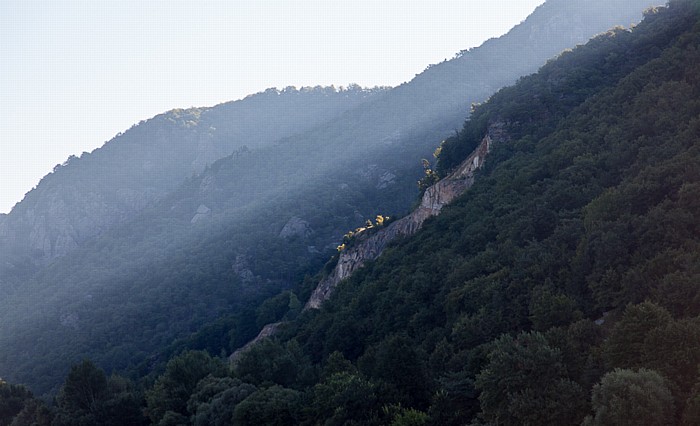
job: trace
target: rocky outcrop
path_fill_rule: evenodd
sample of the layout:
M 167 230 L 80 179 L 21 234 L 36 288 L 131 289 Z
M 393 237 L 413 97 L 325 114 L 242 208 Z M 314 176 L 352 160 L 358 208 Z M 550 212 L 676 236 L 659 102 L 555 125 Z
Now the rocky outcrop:
M 427 218 L 439 214 L 442 208 L 467 190 L 474 183 L 474 172 L 482 166 L 493 142 L 492 134 L 500 139 L 504 138 L 502 123 L 493 126 L 477 148 L 459 167 L 448 176 L 427 189 L 422 197 L 420 205 L 410 214 L 373 234 L 360 239 L 356 244 L 340 252 L 338 263 L 332 272 L 318 284 L 307 303 L 304 309 L 318 309 L 323 302 L 329 298 L 333 291 L 342 280 L 348 277 L 368 261 L 376 259 L 383 251 L 390 242 L 400 237 L 413 235 L 422 225 Z
M 211 214 L 211 209 L 202 203 L 198 208 L 195 214 L 192 218 L 191 220 L 191 224 L 195 224 L 199 222 L 203 221 L 209 218 Z
M 391 185 L 393 185 L 395 182 L 396 175 L 388 171 L 379 176 L 378 181 L 376 187 L 378 189 L 384 189 Z
M 241 355 L 262 340 L 271 336 L 275 334 L 280 326 L 284 323 L 279 322 L 275 323 L 268 324 L 263 328 L 256 338 L 250 341 L 242 347 L 233 352 L 229 357 L 229 361 L 233 363 L 239 359 Z
M 46 190 L 36 189 L 28 195 L 28 200 L 22 203 L 0 223 L 0 254 L 12 253 L 16 255 L 21 253 L 30 254 L 35 261 L 45 262 L 69 253 L 87 239 L 101 233 L 108 228 L 108 223 L 120 223 L 145 207 L 150 200 L 157 199 L 161 193 L 146 187 L 142 192 L 123 187 L 108 194 L 102 194 L 92 188 L 70 186 L 53 191 L 51 187 Z
M 196 152 L 195 156 L 190 166 L 190 170 L 192 174 L 199 174 L 205 170 L 207 166 L 211 165 L 217 160 L 226 155 L 226 152 L 222 152 L 222 150 L 217 148 L 214 136 L 217 128 L 210 127 L 208 131 L 203 132 L 197 137 Z
M 280 232 L 278 237 L 287 239 L 294 237 L 299 237 L 303 238 L 309 236 L 312 232 L 312 231 L 308 222 L 298 217 L 292 217 L 284 226 Z
M 360 237 L 356 244 L 342 251 L 336 266 L 330 274 L 318 284 L 305 306 L 303 310 L 318 309 L 324 301 L 328 299 L 338 284 L 366 263 L 379 257 L 388 244 L 398 238 L 413 235 L 422 225 L 426 219 L 439 214 L 443 207 L 465 192 L 474 183 L 474 172 L 483 165 L 494 141 L 500 142 L 507 139 L 504 123 L 499 123 L 489 126 L 489 131 L 474 152 L 453 171 L 450 175 L 428 188 L 425 192 L 418 207 L 409 215 L 392 223 L 386 227 L 373 234 Z M 262 340 L 275 334 L 283 322 L 266 325 L 257 337 L 235 352 L 229 357 L 229 361 L 233 363 L 245 352 Z
M 248 256 L 242 255 L 237 255 L 233 264 L 232 265 L 232 269 L 238 276 L 243 284 L 248 284 L 254 281 L 256 277 L 250 268 L 250 264 Z

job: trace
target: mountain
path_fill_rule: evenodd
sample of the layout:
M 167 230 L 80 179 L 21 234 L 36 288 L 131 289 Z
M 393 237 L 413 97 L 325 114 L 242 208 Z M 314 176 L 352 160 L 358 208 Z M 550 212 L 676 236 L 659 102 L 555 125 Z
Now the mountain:
M 320 120 L 276 130 L 277 122 L 265 114 L 255 119 L 256 126 L 270 136 L 262 143 L 228 144 L 231 155 L 202 168 L 215 154 L 198 163 L 197 148 L 211 140 L 230 141 L 227 109 L 175 111 L 135 127 L 92 154 L 71 160 L 45 179 L 2 222 L 2 236 L 13 241 L 2 249 L 12 261 L 1 278 L 5 296 L 0 303 L 0 374 L 11 381 L 30 384 L 37 393 L 55 392 L 70 365 L 88 356 L 108 371 L 127 371 L 137 377 L 156 370 L 173 354 L 189 347 L 227 355 L 253 337 L 268 319 L 279 320 L 279 304 L 295 306 L 310 295 L 314 283 L 310 278 L 334 251 L 346 232 L 381 214 L 393 217 L 407 212 L 418 193 L 415 182 L 421 177 L 420 158 L 428 157 L 438 143 L 460 127 L 472 103 L 486 100 L 495 89 L 533 71 L 551 57 L 609 27 L 636 21 L 649 1 L 578 2 L 549 1 L 508 34 L 426 70 L 410 82 L 393 89 L 368 92 L 355 89 L 350 101 L 339 100 L 347 93 L 331 91 L 328 102 L 338 107 Z M 171 140 L 187 148 L 171 174 L 156 172 L 141 180 L 149 155 L 164 156 Z M 122 206 L 116 187 L 101 175 L 130 179 L 141 203 L 131 203 L 114 215 L 108 206 Z M 127 135 L 144 151 L 122 163 L 110 157 Z M 272 302 L 260 303 L 289 288 L 295 291 Z M 258 96 L 284 99 L 295 94 L 274 92 Z M 72 238 L 83 222 L 89 224 L 83 238 Z M 152 179 L 166 189 L 148 192 Z M 79 189 L 103 185 L 91 193 Z M 450 144 L 445 144 L 443 158 L 447 158 Z M 118 169 L 125 164 L 137 169 Z
M 386 245 L 383 254 L 341 281 L 329 299 L 279 327 L 275 339 L 264 339 L 237 358 L 229 374 L 257 389 L 219 417 L 208 408 L 223 395 L 216 392 L 198 408 L 214 418 L 245 420 L 275 415 L 313 424 L 576 424 L 593 425 L 637 423 L 662 425 L 699 424 L 700 296 L 697 284 L 700 225 L 699 189 L 700 131 L 700 3 L 694 0 L 675 0 L 666 7 L 648 10 L 644 21 L 632 30 L 614 29 L 565 54 L 477 107 L 459 134 L 443 143 L 438 166 L 448 179 L 476 157 L 463 155 L 484 140 L 492 142 L 472 185 L 411 236 Z M 172 372 L 166 370 L 150 392 L 162 396 Z M 194 419 L 200 412 L 194 408 L 180 415 Z M 490 134 L 495 126 L 501 137 L 494 141 Z M 333 276 L 328 268 L 316 280 Z M 158 407 L 162 400 L 154 398 L 148 407 Z M 357 240 L 357 248 L 374 237 Z
M 199 108 L 172 111 L 136 125 L 93 152 L 70 158 L 47 177 L 18 204 L 0 230 L 5 250 L 27 250 L 37 259 L 51 259 L 63 255 L 87 239 L 140 210 L 149 202 L 173 189 L 187 177 L 245 145 L 252 149 L 315 127 L 365 102 L 381 91 L 364 91 L 355 88 L 335 94 L 332 89 L 273 90 L 212 108 Z M 481 101 L 497 89 L 534 70 L 554 55 L 616 25 L 628 25 L 639 20 L 639 11 L 656 3 L 652 0 L 595 2 L 551 0 L 538 8 L 528 20 L 515 28 L 505 37 L 488 41 L 481 47 L 460 53 L 456 58 L 431 67 L 410 82 L 394 90 L 389 98 L 363 109 L 364 113 L 359 119 L 374 137 L 393 138 L 410 126 L 420 128 L 435 119 L 451 123 L 450 130 L 461 123 L 471 102 Z M 378 124 L 374 114 L 382 114 L 383 118 Z
M 2 252 L 29 253 L 34 260 L 47 261 L 63 256 L 90 238 L 103 232 L 111 226 L 125 221 L 153 201 L 173 190 L 188 177 L 200 173 L 215 161 L 242 148 L 255 149 L 265 146 L 281 138 L 308 130 L 369 100 L 381 93 L 382 89 L 366 90 L 354 87 L 339 91 L 332 88 L 272 89 L 235 102 L 226 103 L 210 108 L 196 108 L 170 111 L 143 122 L 116 136 L 102 147 L 79 157 L 72 156 L 63 164 L 58 166 L 18 203 L 0 226 L 0 248 Z
M 273 339 L 263 339 L 228 366 L 205 351 L 178 351 L 156 375 L 141 382 L 145 393 L 120 376 L 107 374 L 88 360 L 72 366 L 50 412 L 24 388 L 0 382 L 1 419 L 32 424 L 128 424 L 408 424 L 429 425 L 616 424 L 691 425 L 699 423 L 700 307 L 697 283 L 700 227 L 700 175 L 696 166 L 700 158 L 700 3 L 696 0 L 672 0 L 668 6 L 646 10 L 644 22 L 630 30 L 615 28 L 568 52 L 477 106 L 461 130 L 441 144 L 435 169 L 425 173 L 423 201 L 405 218 L 421 227 L 384 246 L 381 254 L 350 273 L 316 309 L 302 310 L 299 295 L 333 274 L 338 263 L 330 262 L 316 275 L 268 299 L 256 308 L 257 322 L 286 320 Z M 215 163 L 208 174 L 195 178 L 153 208 L 153 221 L 165 207 L 172 208 L 229 162 L 250 163 L 252 153 Z M 345 253 L 402 223 L 381 217 L 346 238 Z M 189 229 L 205 228 L 215 237 L 229 221 L 197 207 Z M 287 221 L 276 234 L 291 244 L 308 237 L 309 224 L 300 218 Z M 217 324 L 211 323 L 180 343 L 182 350 L 217 339 Z M 260 226 L 276 214 L 254 209 L 265 214 Z M 430 218 L 418 219 L 430 207 Z

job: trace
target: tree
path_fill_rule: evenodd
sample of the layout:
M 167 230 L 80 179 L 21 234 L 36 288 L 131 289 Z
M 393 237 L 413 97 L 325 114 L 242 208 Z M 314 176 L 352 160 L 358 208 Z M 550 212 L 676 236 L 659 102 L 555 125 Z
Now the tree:
M 641 423 L 647 426 L 665 426 L 674 424 L 674 415 L 675 411 L 673 397 L 662 376 L 653 370 L 641 369 L 637 371 L 625 369 L 616 369 L 603 377 L 600 383 L 594 386 L 592 396 L 592 404 L 594 415 L 586 418 L 584 425 L 589 426 L 617 425 L 622 426 L 635 426 Z
M 252 394 L 257 390 L 255 386 L 243 382 L 238 379 L 227 377 L 222 378 L 209 376 L 199 382 L 195 391 L 190 398 L 187 405 L 192 424 L 196 426 L 224 426 L 232 424 L 233 420 L 233 415 L 236 405 Z
M 273 386 L 268 389 L 260 390 L 251 395 L 237 405 L 234 411 L 234 424 L 245 426 L 269 425 L 270 426 L 289 426 L 298 424 L 301 409 L 300 404 L 301 397 L 300 392 L 278 386 Z
M 146 395 L 148 415 L 156 425 L 170 412 L 169 419 L 177 414 L 185 418 L 189 417 L 187 403 L 200 380 L 210 375 L 221 377 L 226 375 L 226 367 L 220 360 L 210 357 L 205 351 L 188 351 L 170 360 L 166 366 L 165 372 L 157 379 L 153 387 Z
M 52 425 L 93 425 L 108 426 L 131 425 L 135 426 L 144 424 L 145 420 L 141 413 L 140 400 L 136 398 L 129 380 L 116 376 L 107 378 L 104 372 L 87 359 L 81 363 L 73 366 L 67 378 L 56 399 L 58 411 Z M 36 413 L 41 415 L 41 410 Z
M 698 366 L 700 365 L 700 318 L 689 320 L 672 321 L 665 326 L 650 330 L 644 342 L 642 360 L 645 367 L 657 371 L 669 380 L 669 385 L 681 402 L 687 398 L 697 379 Z
M 285 345 L 270 339 L 265 339 L 244 352 L 234 365 L 234 371 L 237 377 L 244 381 L 257 385 L 265 385 L 276 384 L 286 387 L 296 387 L 308 381 L 313 380 L 313 370 L 310 362 L 296 342 L 292 340 Z
M 350 372 L 339 372 L 326 377 L 322 382 L 315 385 L 312 391 L 312 400 L 311 409 L 314 418 L 325 419 L 327 425 L 341 425 L 355 422 L 359 424 L 367 423 L 370 418 L 377 413 L 377 386 L 368 380 Z
M 409 406 L 427 406 L 430 398 L 433 385 L 428 375 L 424 360 L 425 356 L 419 353 L 414 342 L 402 334 L 387 337 L 375 347 L 371 347 L 358 361 L 360 371 L 372 379 L 379 379 L 386 383 L 393 390 L 395 402 L 403 403 Z
M 429 424 L 430 418 L 427 414 L 417 410 L 413 409 L 406 409 L 402 408 L 399 413 L 397 413 L 391 423 L 391 426 L 423 426 Z
M 645 302 L 640 304 L 627 306 L 621 319 L 616 323 L 603 347 L 604 356 L 609 366 L 615 368 L 635 368 L 643 366 L 642 359 L 644 342 L 648 333 L 655 328 L 664 326 L 671 321 L 671 314 L 663 308 L 651 302 Z
M 56 398 L 58 411 L 54 424 L 61 425 L 98 425 L 103 416 L 101 403 L 107 391 L 107 378 L 104 372 L 87 359 L 72 367 L 61 390 Z
M 53 415 L 49 409 L 42 402 L 35 399 L 27 401 L 21 412 L 19 412 L 10 425 L 11 426 L 50 426 L 53 419 Z
M 685 407 L 682 414 L 681 423 L 682 426 L 692 426 L 700 424 L 700 383 L 696 383 L 691 392 L 689 397 L 685 402 Z
M 581 319 L 582 313 L 578 308 L 576 302 L 566 295 L 560 294 L 553 294 L 550 290 L 543 286 L 533 290 L 529 307 L 529 318 L 535 330 L 544 331 L 556 326 L 565 326 Z
M 504 335 L 492 343 L 492 348 L 488 355 L 488 363 L 477 376 L 475 384 L 477 389 L 481 391 L 479 398 L 481 409 L 481 417 L 488 422 L 503 425 L 578 424 L 583 417 L 583 391 L 580 386 L 566 377 L 566 370 L 562 362 L 560 351 L 549 346 L 545 338 L 540 332 L 521 333 L 515 338 L 508 335 Z
M 23 386 L 9 384 L 1 380 L 0 381 L 0 426 L 6 426 L 10 424 L 15 416 L 22 410 L 27 402 L 33 399 L 31 392 Z

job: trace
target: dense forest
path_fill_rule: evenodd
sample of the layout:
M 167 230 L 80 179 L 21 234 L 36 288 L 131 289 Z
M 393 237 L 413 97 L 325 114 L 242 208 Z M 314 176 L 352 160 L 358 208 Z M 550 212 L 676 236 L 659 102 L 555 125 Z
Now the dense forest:
M 518 425 L 700 424 L 700 245 L 700 47 L 700 4 L 695 0 L 672 0 L 668 6 L 646 10 L 644 21 L 631 30 L 614 29 L 563 55 L 476 107 L 463 129 L 443 142 L 438 152 L 437 173 L 443 176 L 463 160 L 493 125 L 503 129 L 503 137 L 494 147 L 471 189 L 411 237 L 395 243 L 378 259 L 348 278 L 319 310 L 302 311 L 300 302 L 322 275 L 298 280 L 294 287 L 267 299 L 251 312 L 256 329 L 269 322 L 286 321 L 277 335 L 250 348 L 232 363 L 213 352 L 216 323 L 173 346 L 167 365 L 136 381 L 105 372 L 88 360 L 73 365 L 51 408 L 21 386 L 0 382 L 0 424 L 25 425 L 187 425 L 269 424 Z
M 461 127 L 472 102 L 483 101 L 498 88 L 514 83 L 519 76 L 536 71 L 547 59 L 616 24 L 628 24 L 642 18 L 641 10 L 655 0 L 549 0 L 507 34 L 426 69 L 411 81 L 391 89 L 331 88 L 272 89 L 239 101 L 212 107 L 170 111 L 134 126 L 93 152 L 71 158 L 42 180 L 0 223 L 0 376 L 8 382 L 25 385 L 47 401 L 57 396 L 71 367 L 88 358 L 109 376 L 116 372 L 141 386 L 142 377 L 154 377 L 163 372 L 168 360 L 186 350 L 205 350 L 213 356 L 227 356 L 255 336 L 267 322 L 296 318 L 316 283 L 313 277 L 334 254 L 345 233 L 380 215 L 397 217 L 408 212 L 419 192 L 415 182 L 422 176 L 421 158 L 429 158 L 438 143 Z M 450 156 L 447 142 L 441 164 Z

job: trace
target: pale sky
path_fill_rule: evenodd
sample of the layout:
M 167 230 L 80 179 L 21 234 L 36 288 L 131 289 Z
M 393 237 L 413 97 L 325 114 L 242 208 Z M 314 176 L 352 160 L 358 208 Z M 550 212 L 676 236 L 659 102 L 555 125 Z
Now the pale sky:
M 207 106 L 241 98 L 270 87 L 330 85 L 394 86 L 411 79 L 430 65 L 449 58 L 461 50 L 478 46 L 488 38 L 500 36 L 529 15 L 542 0 L 85 0 L 0 0 L 0 213 L 6 213 L 57 164 L 74 155 L 97 148 L 133 124 L 176 107 Z

